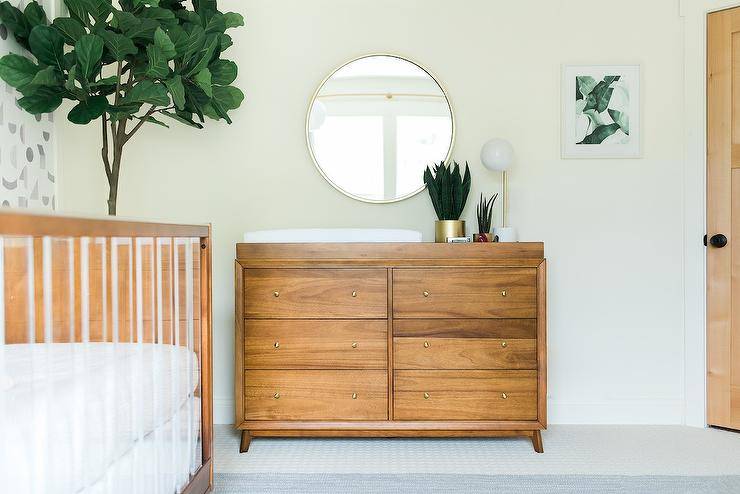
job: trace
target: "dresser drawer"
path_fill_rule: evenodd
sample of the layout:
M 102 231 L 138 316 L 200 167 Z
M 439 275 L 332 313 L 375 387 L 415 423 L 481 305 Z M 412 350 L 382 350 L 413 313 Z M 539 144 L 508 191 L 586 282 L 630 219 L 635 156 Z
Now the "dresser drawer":
M 246 269 L 244 273 L 244 317 L 249 318 L 387 318 L 387 271 L 383 269 Z
M 537 272 L 535 268 L 427 268 L 425 269 L 393 269 L 393 317 L 398 318 L 537 318 Z
M 249 369 L 319 369 L 323 368 L 336 369 L 354 369 L 368 368 L 385 369 L 387 365 L 387 320 L 261 320 L 245 320 L 244 329 L 245 333 L 244 344 L 245 367 Z
M 386 420 L 388 415 L 387 403 L 387 375 L 386 371 L 370 370 L 359 371 L 339 370 L 247 370 L 245 374 L 245 420 Z
M 535 339 L 537 335 L 537 319 L 461 319 L 396 319 L 393 324 L 393 335 L 397 337 L 430 337 L 453 338 L 491 338 L 514 339 Z
M 394 420 L 537 420 L 537 371 L 412 371 L 395 371 L 394 380 Z
M 394 369 L 537 369 L 536 339 L 456 338 L 422 338 L 408 337 L 393 339 Z

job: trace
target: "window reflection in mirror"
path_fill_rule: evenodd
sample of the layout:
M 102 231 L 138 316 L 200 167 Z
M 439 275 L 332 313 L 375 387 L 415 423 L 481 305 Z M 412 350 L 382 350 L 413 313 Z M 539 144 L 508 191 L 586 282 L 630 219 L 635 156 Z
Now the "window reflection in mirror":
M 386 55 L 372 55 L 349 62 L 328 77 L 317 92 L 311 104 L 307 125 L 308 141 L 312 156 L 322 174 L 334 186 L 346 194 L 357 199 L 372 202 L 391 202 L 411 196 L 423 189 L 422 175 L 425 166 L 446 160 L 451 150 L 453 139 L 453 115 L 448 99 L 437 81 L 426 71 L 416 64 L 398 57 Z

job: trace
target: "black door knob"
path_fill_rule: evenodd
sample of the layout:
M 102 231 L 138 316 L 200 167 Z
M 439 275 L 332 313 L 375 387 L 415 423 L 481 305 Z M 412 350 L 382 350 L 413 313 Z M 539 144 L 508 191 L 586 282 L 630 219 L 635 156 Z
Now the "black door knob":
M 710 239 L 710 244 L 714 247 L 718 248 L 722 248 L 726 246 L 728 242 L 727 237 L 723 234 L 714 234 Z

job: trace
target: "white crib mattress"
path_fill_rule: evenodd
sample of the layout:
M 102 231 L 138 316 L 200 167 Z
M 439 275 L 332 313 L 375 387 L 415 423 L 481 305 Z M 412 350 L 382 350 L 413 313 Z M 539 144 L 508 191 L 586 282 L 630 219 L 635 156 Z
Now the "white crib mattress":
M 199 425 L 199 401 L 194 396 L 199 374 L 197 356 L 185 347 L 151 344 L 74 343 L 69 344 L 0 345 L 0 478 L 4 478 L 4 487 L 15 493 L 127 492 L 116 488 L 118 476 L 127 471 L 130 478 L 140 477 L 151 469 L 180 470 L 172 473 L 175 478 L 185 479 L 193 468 Z M 147 458 L 172 458 L 172 464 L 149 465 L 143 460 Z M 102 485 L 113 486 L 114 490 L 100 490 Z M 121 464 L 131 465 L 131 471 L 121 468 Z M 187 455 L 187 461 L 177 455 Z

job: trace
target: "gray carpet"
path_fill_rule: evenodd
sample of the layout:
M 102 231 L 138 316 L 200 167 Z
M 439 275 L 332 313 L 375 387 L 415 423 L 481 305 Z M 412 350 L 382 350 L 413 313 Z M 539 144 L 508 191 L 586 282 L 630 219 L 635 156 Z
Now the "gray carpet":
M 383 493 L 423 494 L 450 493 L 545 494 L 582 493 L 617 494 L 740 494 L 740 476 L 641 476 L 557 475 L 475 475 L 443 474 L 329 474 L 215 473 L 215 494 L 248 494 L 268 493 L 273 494 L 330 493 L 334 494 L 347 493 L 378 494 Z

